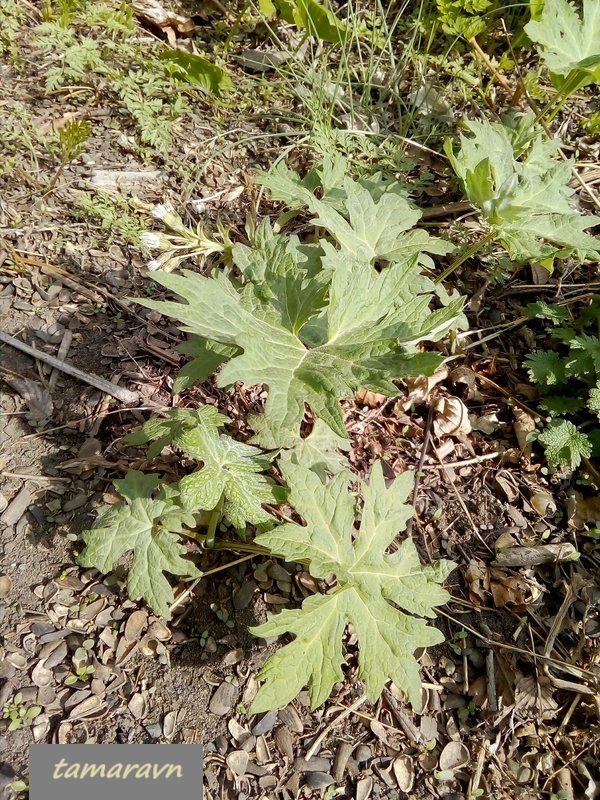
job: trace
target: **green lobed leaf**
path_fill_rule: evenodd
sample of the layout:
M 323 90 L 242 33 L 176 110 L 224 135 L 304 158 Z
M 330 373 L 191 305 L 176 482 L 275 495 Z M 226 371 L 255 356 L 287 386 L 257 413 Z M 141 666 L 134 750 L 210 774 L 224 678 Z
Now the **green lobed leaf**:
M 327 8 L 315 0 L 273 0 L 284 20 L 289 23 L 305 29 L 309 35 L 315 36 L 321 40 L 338 44 L 342 43 L 349 33 L 348 27 Z
M 585 407 L 585 398 L 580 396 L 553 395 L 549 395 L 540 400 L 540 406 L 550 414 L 554 416 L 559 416 L 576 413 Z
M 565 373 L 564 359 L 559 356 L 559 354 L 553 351 L 536 351 L 526 357 L 524 364 L 528 370 L 531 381 L 538 384 L 544 389 L 563 384 L 566 380 Z
M 579 466 L 582 458 L 589 458 L 592 449 L 590 441 L 586 435 L 578 430 L 574 424 L 567 420 L 552 420 L 538 437 L 545 450 L 546 457 L 551 467 L 566 467 L 572 470 Z
M 571 176 L 572 161 L 562 161 L 555 156 L 559 143 L 545 138 L 544 132 L 536 129 L 532 113 L 510 124 L 471 122 L 465 123 L 473 135 L 469 137 L 460 136 L 460 150 L 455 154 L 450 140 L 446 141 L 444 149 L 470 200 L 488 222 L 492 231 L 514 260 L 544 262 L 557 257 L 575 256 L 581 261 L 600 257 L 600 240 L 586 233 L 586 229 L 600 224 L 600 218 L 579 213 L 570 201 L 574 191 L 567 186 Z
M 177 49 L 163 51 L 160 56 L 161 60 L 169 64 L 177 77 L 190 84 L 198 87 L 211 94 L 219 94 L 224 91 L 229 91 L 233 89 L 233 84 L 229 75 L 220 67 L 202 56 L 193 53 L 189 53 L 184 50 Z
M 124 480 L 116 482 L 123 491 L 126 503 L 113 506 L 100 516 L 92 528 L 83 532 L 82 537 L 86 545 L 77 562 L 86 567 L 93 567 L 104 573 L 111 571 L 116 563 L 126 552 L 133 551 L 133 560 L 129 569 L 127 585 L 129 596 L 134 600 L 143 599 L 156 613 L 165 618 L 170 618 L 170 606 L 174 599 L 172 589 L 164 573 L 192 577 L 201 575 L 194 564 L 184 557 L 186 549 L 174 534 L 182 530 L 182 526 L 195 527 L 195 517 L 187 511 L 161 499 L 143 496 L 144 491 L 151 492 L 156 484 L 155 476 L 138 473 L 128 473 Z
M 204 382 L 229 358 L 236 354 L 237 348 L 233 348 L 203 339 L 192 335 L 187 341 L 177 346 L 177 352 L 191 357 L 190 361 L 180 370 L 173 384 L 173 394 L 178 394 L 194 384 Z
M 139 300 L 142 304 L 179 319 L 185 331 L 236 348 L 240 351 L 221 368 L 216 384 L 225 388 L 240 380 L 249 385 L 264 384 L 270 387 L 264 415 L 273 440 L 279 447 L 290 434 L 298 435 L 306 403 L 339 436 L 346 436 L 339 400 L 350 397 L 360 387 L 387 394 L 396 393 L 392 379 L 411 374 L 431 374 L 442 359 L 437 354 L 413 352 L 418 342 L 439 340 L 456 323 L 462 307 L 462 299 L 450 300 L 445 307 L 431 313 L 429 305 L 436 286 L 420 274 L 417 260 L 392 264 L 379 273 L 367 262 L 336 250 L 328 242 L 320 242 L 319 251 L 323 250 L 320 272 L 314 269 L 314 252 L 308 256 L 305 247 L 292 243 L 273 245 L 271 263 L 258 266 L 259 256 L 251 256 L 245 248 L 235 247 L 233 253 L 250 280 L 240 291 L 222 273 L 211 279 L 190 271 L 179 274 L 157 273 L 155 280 L 181 297 L 183 302 Z
M 583 0 L 583 15 L 579 16 L 574 5 L 566 0 L 545 0 L 541 13 L 524 26 L 524 30 L 532 41 L 539 46 L 541 57 L 549 71 L 555 76 L 573 79 L 574 89 L 593 83 L 600 83 L 600 3 L 596 0 Z
M 322 420 L 317 419 L 310 434 L 305 438 L 290 442 L 290 447 L 282 451 L 280 460 L 290 460 L 295 464 L 300 464 L 312 470 L 325 482 L 328 474 L 335 475 L 347 468 L 347 451 L 351 448 L 348 440 L 335 434 Z
M 587 407 L 591 412 L 595 414 L 600 418 L 600 381 L 597 381 L 596 386 L 590 389 L 588 398 Z
M 275 489 L 274 483 L 262 473 L 270 466 L 271 457 L 261 452 L 258 448 L 237 441 L 218 430 L 229 420 L 213 406 L 205 405 L 196 410 L 184 409 L 170 409 L 166 419 L 151 419 L 139 431 L 127 438 L 130 443 L 139 444 L 155 439 L 162 449 L 166 442 L 175 445 L 190 457 L 203 464 L 202 468 L 182 478 L 178 483 L 179 499 L 182 507 L 190 511 L 214 509 L 219 503 L 223 502 L 223 515 L 238 530 L 243 530 L 248 522 L 257 525 L 272 523 L 274 518 L 262 508 L 262 503 L 276 503 L 281 499 Z
M 454 248 L 449 243 L 431 236 L 423 229 L 412 230 L 421 216 L 421 211 L 407 200 L 405 188 L 397 182 L 383 179 L 379 174 L 355 180 L 343 174 L 344 160 L 326 162 L 325 167 L 301 181 L 298 175 L 283 164 L 270 172 L 258 176 L 259 182 L 269 188 L 274 199 L 283 200 L 293 208 L 307 207 L 313 216 L 313 223 L 326 229 L 339 243 L 342 252 L 371 261 L 402 261 L 418 257 L 420 262 L 431 268 L 433 263 L 426 253 L 446 254 Z M 320 200 L 313 193 L 320 183 L 323 187 L 323 196 Z
M 373 466 L 369 483 L 362 485 L 363 506 L 358 534 L 354 529 L 356 499 L 349 492 L 350 482 L 357 478 L 347 472 L 339 473 L 325 485 L 313 471 L 287 460 L 280 466 L 289 486 L 291 503 L 306 521 L 306 526 L 288 523 L 258 537 L 257 542 L 290 561 L 306 560 L 313 577 L 322 578 L 333 573 L 338 581 L 334 593 L 308 597 L 299 610 L 285 610 L 251 631 L 257 636 L 270 637 L 292 632 L 296 638 L 269 658 L 258 677 L 262 684 L 249 713 L 283 707 L 307 685 L 313 709 L 323 703 L 336 682 L 343 679 L 342 635 L 347 624 L 352 623 L 359 642 L 359 676 L 365 684 L 368 697 L 373 703 L 389 679 L 406 692 L 414 707 L 421 707 L 421 688 L 418 665 L 413 655 L 415 649 L 439 643 L 443 638 L 441 632 L 428 626 L 421 617 L 435 617 L 434 607 L 447 601 L 449 595 L 439 584 L 453 568 L 452 562 L 439 562 L 435 567 L 423 567 L 412 539 L 406 539 L 389 555 L 386 550 L 412 514 L 412 508 L 405 503 L 413 484 L 412 473 L 404 473 L 386 487 L 380 461 Z
M 315 472 L 324 482 L 328 474 L 335 474 L 347 468 L 347 460 L 344 454 L 350 449 L 350 443 L 347 439 L 337 435 L 321 419 L 316 419 L 309 435 L 304 438 L 291 433 L 286 439 L 280 454 L 280 460 L 290 460 L 295 464 L 299 463 Z M 255 437 L 249 442 L 260 441 L 266 447 L 275 447 L 271 432 L 265 422 L 265 415 L 254 414 L 249 416 L 249 422 L 255 431 Z
M 537 301 L 526 306 L 524 310 L 524 315 L 529 319 L 545 319 L 551 321 L 556 324 L 567 321 L 569 317 L 567 310 L 562 306 L 551 304 L 544 301 Z
M 571 355 L 575 360 L 580 362 L 580 366 L 575 370 L 567 364 L 567 368 L 572 375 L 575 371 L 583 377 L 592 370 L 596 373 L 600 373 L 600 339 L 596 336 L 585 334 L 573 337 L 570 341 Z M 591 370 L 587 368 L 591 366 Z

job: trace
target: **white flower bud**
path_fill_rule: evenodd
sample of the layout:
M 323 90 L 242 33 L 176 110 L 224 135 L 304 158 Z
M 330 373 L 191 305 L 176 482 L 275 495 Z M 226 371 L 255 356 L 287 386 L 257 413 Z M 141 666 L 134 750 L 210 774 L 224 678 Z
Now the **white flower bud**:
M 147 231 L 140 234 L 140 241 L 143 246 L 150 249 L 160 249 L 161 245 L 161 239 L 160 235 L 154 232 Z
M 168 203 L 166 204 L 159 204 L 152 210 L 152 214 L 155 218 L 160 220 L 164 220 L 166 216 L 173 213 L 175 209 L 172 204 Z

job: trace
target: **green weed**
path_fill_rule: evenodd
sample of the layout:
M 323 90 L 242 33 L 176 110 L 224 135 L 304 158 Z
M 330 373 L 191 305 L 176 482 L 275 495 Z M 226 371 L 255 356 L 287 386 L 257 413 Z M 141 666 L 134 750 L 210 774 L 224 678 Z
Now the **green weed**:
M 551 468 L 576 469 L 583 458 L 600 456 L 600 430 L 597 423 L 600 415 L 600 296 L 595 295 L 578 317 L 573 318 L 566 307 L 537 302 L 528 307 L 525 314 L 532 319 L 543 319 L 548 324 L 547 349 L 536 351 L 528 356 L 525 362 L 531 381 L 536 384 L 541 396 L 540 405 L 549 418 L 537 438 L 544 448 L 546 457 Z
M 147 229 L 140 216 L 140 212 L 134 201 L 128 199 L 118 194 L 97 190 L 92 194 L 88 192 L 78 192 L 73 201 L 72 215 L 77 219 L 95 220 L 99 227 L 106 235 L 106 241 L 110 243 L 116 240 L 119 236 L 129 242 L 138 242 L 142 233 Z

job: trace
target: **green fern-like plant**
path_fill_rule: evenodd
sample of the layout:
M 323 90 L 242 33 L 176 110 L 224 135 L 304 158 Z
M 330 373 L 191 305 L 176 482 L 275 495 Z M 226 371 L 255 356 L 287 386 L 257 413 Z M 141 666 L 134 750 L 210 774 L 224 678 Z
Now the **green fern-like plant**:
M 488 15 L 497 8 L 497 3 L 492 0 L 436 0 L 436 4 L 440 22 L 445 33 L 450 35 L 463 37 L 468 40 L 481 34 L 489 28 L 489 23 L 485 15 Z
M 47 91 L 74 84 L 87 86 L 109 97 L 112 105 L 128 119 L 137 133 L 142 154 L 153 148 L 163 153 L 168 151 L 177 122 L 189 112 L 189 99 L 196 91 L 216 93 L 230 87 L 231 83 L 221 68 L 204 59 L 176 51 L 177 56 L 160 58 L 149 46 L 140 44 L 132 7 L 124 2 L 117 8 L 110 2 L 69 4 L 69 24 L 65 25 L 62 15 L 51 13 L 33 31 L 31 45 L 44 64 L 43 79 Z M 174 57 L 180 61 L 187 56 L 187 70 L 175 62 Z
M 542 303 L 531 304 L 525 311 L 531 319 L 544 319 L 552 325 L 547 332 L 552 349 L 535 351 L 526 358 L 525 363 L 531 381 L 536 384 L 540 392 L 540 404 L 548 416 L 548 421 L 537 438 L 543 447 L 550 467 L 576 469 L 584 458 L 600 455 L 600 439 L 598 423 L 600 416 L 600 339 L 597 334 L 600 321 L 600 296 L 595 296 L 577 319 L 568 320 L 565 308 Z

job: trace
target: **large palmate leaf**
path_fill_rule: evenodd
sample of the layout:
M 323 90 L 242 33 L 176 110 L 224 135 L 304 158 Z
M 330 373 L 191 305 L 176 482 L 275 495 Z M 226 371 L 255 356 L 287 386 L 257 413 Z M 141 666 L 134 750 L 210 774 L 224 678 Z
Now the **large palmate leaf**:
M 316 419 L 312 430 L 309 435 L 303 438 L 296 434 L 291 434 L 281 443 L 280 460 L 291 460 L 294 464 L 299 463 L 315 472 L 324 481 L 328 474 L 335 474 L 347 468 L 347 458 L 344 454 L 350 449 L 350 442 L 345 438 L 337 435 L 321 419 Z M 265 415 L 254 414 L 249 416 L 249 422 L 255 431 L 255 440 L 262 442 L 264 447 L 275 447 L 271 433 L 265 424 Z
M 173 444 L 193 459 L 204 464 L 201 468 L 182 478 L 178 483 L 179 501 L 183 508 L 190 510 L 211 510 L 221 504 L 223 516 L 238 530 L 244 529 L 247 522 L 257 525 L 273 522 L 273 517 L 262 508 L 262 503 L 276 503 L 281 499 L 274 484 L 262 473 L 269 468 L 271 458 L 255 447 L 235 440 L 218 430 L 229 420 L 212 406 L 206 405 L 196 410 L 182 409 L 170 409 L 166 419 L 151 419 L 138 431 L 128 437 L 130 443 L 141 444 L 151 441 L 155 442 L 149 450 L 149 457 L 156 456 L 166 444 Z
M 583 0 L 583 17 L 579 16 L 574 5 L 566 0 L 545 0 L 539 19 L 532 19 L 524 28 L 530 39 L 539 46 L 541 57 L 551 74 L 555 84 L 559 89 L 568 82 L 570 92 L 592 83 L 600 83 L 600 0 Z
M 396 392 L 392 379 L 412 374 L 430 374 L 442 360 L 437 354 L 414 352 L 418 342 L 439 340 L 456 322 L 462 306 L 462 299 L 450 300 L 445 307 L 431 313 L 430 302 L 436 290 L 433 282 L 421 275 L 416 259 L 391 264 L 378 273 L 367 260 L 341 250 L 324 240 L 317 245 L 301 245 L 296 237 L 276 236 L 266 221 L 260 227 L 251 248 L 236 244 L 232 256 L 247 282 L 241 289 L 220 273 L 212 279 L 186 270 L 181 274 L 156 274 L 155 280 L 181 297 L 182 302 L 138 301 L 178 319 L 186 331 L 202 338 L 237 348 L 218 374 L 217 385 L 226 387 L 240 380 L 249 385 L 266 384 L 269 388 L 263 429 L 269 429 L 269 446 L 283 447 L 290 434 L 298 435 L 306 404 L 339 436 L 346 436 L 339 400 L 350 397 L 360 387 L 390 395 Z
M 303 180 L 282 162 L 269 172 L 258 175 L 257 180 L 269 189 L 273 199 L 282 200 L 293 209 L 307 208 L 314 217 L 313 223 L 324 228 L 337 240 L 342 251 L 370 261 L 398 261 L 418 257 L 420 262 L 429 267 L 434 265 L 427 253 L 446 254 L 454 248 L 449 243 L 431 236 L 424 229 L 413 229 L 421 216 L 421 211 L 408 201 L 406 188 L 396 181 L 387 179 L 378 174 L 356 180 L 344 175 L 345 161 L 339 158 L 332 161 L 328 160 L 310 172 Z M 320 186 L 322 190 L 322 198 L 317 198 L 314 192 Z
M 544 133 L 535 129 L 532 114 L 524 117 L 514 126 L 493 123 L 468 122 L 472 137 L 460 136 L 460 150 L 455 154 L 450 139 L 445 142 L 445 149 L 454 170 L 463 183 L 466 194 L 490 225 L 492 232 L 507 250 L 510 256 L 517 261 L 537 261 L 550 263 L 554 257 L 576 256 L 580 261 L 600 255 L 600 240 L 584 232 L 600 223 L 600 218 L 580 214 L 571 203 L 572 189 L 568 187 L 573 162 L 557 159 L 558 143 L 545 138 Z
M 315 595 L 305 600 L 300 610 L 285 610 L 250 632 L 267 638 L 293 632 L 296 638 L 269 658 L 258 677 L 262 684 L 250 710 L 254 713 L 284 706 L 307 685 L 313 708 L 324 702 L 336 682 L 343 680 L 343 658 L 342 638 L 346 625 L 351 623 L 358 639 L 360 677 L 365 684 L 368 698 L 374 703 L 389 678 L 406 693 L 415 708 L 421 705 L 421 688 L 418 666 L 413 654 L 416 649 L 439 643 L 443 638 L 441 632 L 427 625 L 422 617 L 434 618 L 434 607 L 447 601 L 449 594 L 439 585 L 455 566 L 446 561 L 423 567 L 412 539 L 405 539 L 393 553 L 385 552 L 412 514 L 412 508 L 405 503 L 413 482 L 412 473 L 401 474 L 387 489 L 380 461 L 373 466 L 369 483 L 362 486 L 363 505 L 359 531 L 355 532 L 356 499 L 349 492 L 350 482 L 357 477 L 346 472 L 338 474 L 328 484 L 323 484 L 317 475 L 303 466 L 285 462 L 282 470 L 290 488 L 291 503 L 307 522 L 305 527 L 290 522 L 256 538 L 257 542 L 290 561 L 299 560 L 308 561 L 310 572 L 315 578 L 324 578 L 333 573 L 337 580 L 337 589 L 329 595 Z
M 170 617 L 169 608 L 173 601 L 173 591 L 163 572 L 184 576 L 195 577 L 200 575 L 194 564 L 183 556 L 187 549 L 180 543 L 176 534 L 182 532 L 182 525 L 194 529 L 196 522 L 193 514 L 177 505 L 173 500 L 174 494 L 169 487 L 153 496 L 158 483 L 158 476 L 129 471 L 123 480 L 115 481 L 116 486 L 125 499 L 126 503 L 113 506 L 99 517 L 93 528 L 83 532 L 82 537 L 86 546 L 77 560 L 82 566 L 95 568 L 104 573 L 110 572 L 117 561 L 128 551 L 133 551 L 133 560 L 129 569 L 127 586 L 129 595 L 134 601 L 142 598 L 157 613 L 166 618 Z

